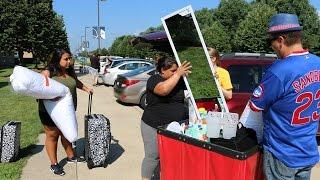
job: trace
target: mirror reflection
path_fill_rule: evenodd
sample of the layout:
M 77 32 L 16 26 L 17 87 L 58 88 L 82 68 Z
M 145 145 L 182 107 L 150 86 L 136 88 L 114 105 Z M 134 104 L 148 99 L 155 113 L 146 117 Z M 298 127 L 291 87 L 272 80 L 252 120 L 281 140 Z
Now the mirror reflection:
M 168 29 L 172 40 L 178 55 L 181 63 L 186 60 L 191 62 L 192 68 L 192 72 L 187 78 L 189 85 L 193 95 L 194 99 L 203 99 L 219 97 L 219 93 L 213 77 L 213 74 L 208 61 L 205 54 L 205 50 L 203 48 L 195 25 L 191 14 L 182 15 L 177 14 L 165 20 Z

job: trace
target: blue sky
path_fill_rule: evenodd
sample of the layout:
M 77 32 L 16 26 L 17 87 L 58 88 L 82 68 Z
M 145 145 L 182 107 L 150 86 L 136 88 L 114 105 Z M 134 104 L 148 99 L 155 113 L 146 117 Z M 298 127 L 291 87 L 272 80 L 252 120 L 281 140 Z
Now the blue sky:
M 196 10 L 204 8 L 213 8 L 217 7 L 220 1 L 218 0 L 108 0 L 104 1 L 100 1 L 100 26 L 106 26 L 106 39 L 101 41 L 101 48 L 105 47 L 108 48 L 116 38 L 122 35 L 127 35 L 129 34 L 136 35 L 141 32 L 152 26 L 157 26 L 161 24 L 160 18 L 168 14 L 188 5 L 192 5 L 193 9 Z M 67 31 L 68 37 L 72 52 L 79 46 L 81 37 L 84 36 L 85 31 L 85 27 L 97 26 L 98 22 L 98 17 L 97 8 L 98 0 L 54 0 L 53 7 L 57 13 L 63 16 Z M 90 44 L 89 50 L 97 49 L 97 40 L 92 37 L 92 30 L 87 29 L 87 39 Z M 320 10 L 320 0 L 310 0 L 311 4 Z

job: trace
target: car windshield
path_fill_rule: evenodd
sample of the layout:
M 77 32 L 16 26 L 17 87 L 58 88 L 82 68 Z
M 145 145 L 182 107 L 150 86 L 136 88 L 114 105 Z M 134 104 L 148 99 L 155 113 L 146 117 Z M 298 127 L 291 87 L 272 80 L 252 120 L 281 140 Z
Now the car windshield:
M 114 62 L 112 63 L 110 68 L 113 68 L 119 65 L 128 61 L 145 61 L 142 59 L 117 59 L 112 61 Z
M 145 72 L 155 68 L 154 66 L 146 66 L 136 69 L 122 75 L 128 77 L 137 75 Z
M 259 84 L 263 76 L 265 71 L 270 65 L 231 65 L 227 70 L 229 71 L 232 82 L 233 88 L 233 92 L 241 92 L 246 93 L 253 92 L 253 91 Z
M 113 68 L 121 63 L 125 62 L 121 60 L 117 61 L 113 61 L 112 66 L 111 64 L 111 68 Z

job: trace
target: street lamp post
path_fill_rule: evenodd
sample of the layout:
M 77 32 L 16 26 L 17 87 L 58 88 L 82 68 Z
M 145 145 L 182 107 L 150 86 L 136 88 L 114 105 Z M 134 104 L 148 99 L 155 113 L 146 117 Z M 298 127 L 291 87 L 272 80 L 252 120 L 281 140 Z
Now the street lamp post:
M 88 28 L 92 28 L 90 27 L 85 27 L 85 37 L 84 36 L 85 40 L 85 48 L 87 48 L 87 35 L 86 34 L 87 30 L 86 29 Z
M 81 48 L 82 50 L 86 47 L 84 47 L 83 38 L 86 36 L 81 36 Z
M 98 1 L 98 30 L 99 28 L 98 33 L 98 50 L 100 50 L 100 0 L 96 0 Z
M 101 37 L 100 32 L 101 34 L 100 25 L 100 1 L 107 1 L 105 0 L 97 0 L 98 4 L 98 8 L 97 6 L 98 12 L 98 48 L 100 51 L 100 39 Z

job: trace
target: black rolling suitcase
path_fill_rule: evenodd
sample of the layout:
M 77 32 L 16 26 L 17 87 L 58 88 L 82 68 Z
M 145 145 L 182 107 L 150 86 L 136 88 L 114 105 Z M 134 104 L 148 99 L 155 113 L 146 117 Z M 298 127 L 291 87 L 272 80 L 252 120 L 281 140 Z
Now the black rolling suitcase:
M 110 126 L 110 121 L 104 115 L 100 114 L 91 114 L 92 99 L 92 95 L 90 94 L 89 96 L 88 113 L 85 117 L 85 156 L 87 163 L 88 168 L 91 169 L 95 167 L 106 167 L 108 163 L 108 159 L 110 152 L 111 135 Z
M 21 126 L 21 122 L 15 121 L 9 121 L 0 128 L 1 129 L 0 136 L 0 162 L 11 162 L 17 160 L 20 148 L 20 140 Z

